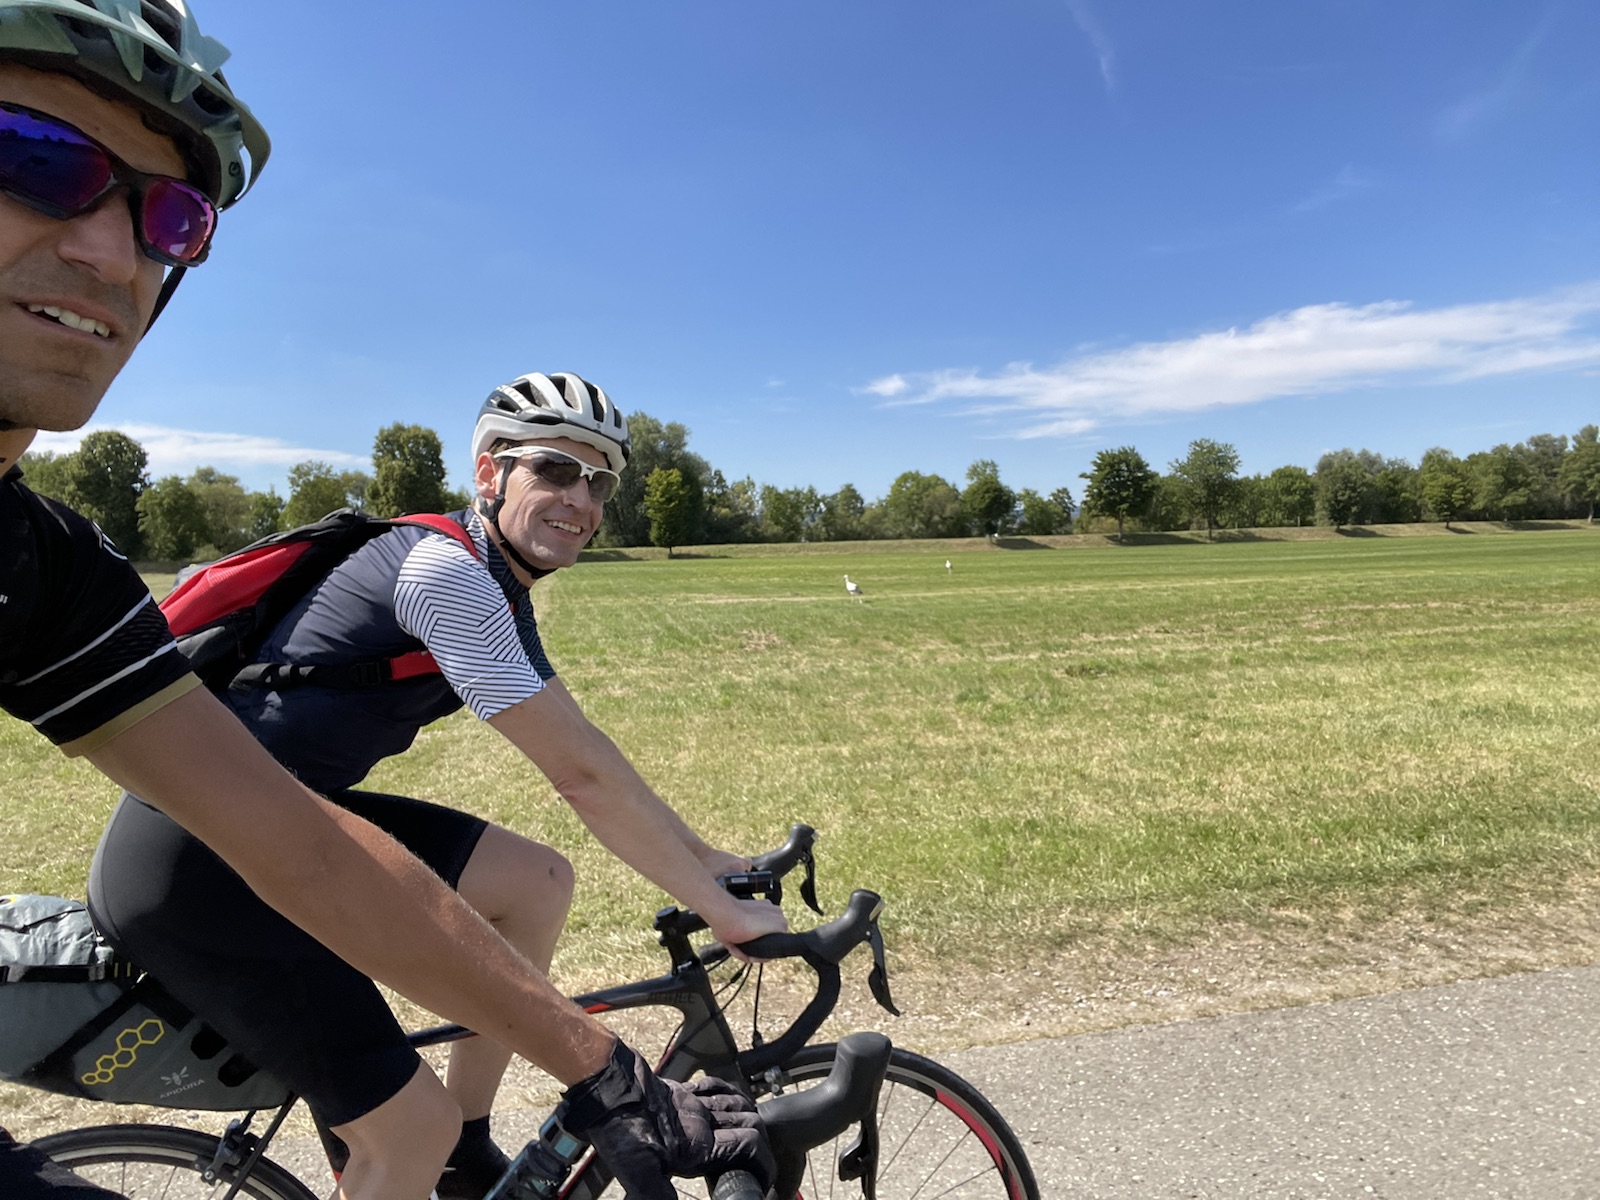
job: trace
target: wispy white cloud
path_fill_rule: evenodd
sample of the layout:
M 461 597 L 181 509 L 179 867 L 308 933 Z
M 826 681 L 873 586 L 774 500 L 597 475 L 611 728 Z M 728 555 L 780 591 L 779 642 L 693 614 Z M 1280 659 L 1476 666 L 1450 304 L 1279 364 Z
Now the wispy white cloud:
M 1292 212 L 1303 213 L 1324 208 L 1364 192 L 1373 186 L 1372 180 L 1362 175 L 1351 164 L 1346 164 L 1332 179 L 1292 206 Z
M 898 396 L 909 390 L 910 384 L 901 374 L 893 374 L 870 383 L 861 389 L 865 393 L 889 398 Z
M 1014 437 L 1077 436 L 1109 422 L 1130 422 L 1283 398 L 1421 382 L 1438 384 L 1538 371 L 1600 367 L 1600 281 L 1539 296 L 1425 310 L 1399 300 L 1356 306 L 1338 303 L 1309 306 L 1266 317 L 1249 326 L 1083 354 L 1048 369 L 1018 362 L 992 372 L 963 367 L 890 375 L 857 389 L 896 405 L 946 405 L 970 412 L 1007 415 Z
M 370 457 L 339 451 L 294 445 L 277 439 L 237 434 L 193 431 L 135 422 L 94 423 L 71 433 L 41 433 L 30 448 L 37 451 L 68 452 L 76 449 L 84 436 L 99 429 L 115 429 L 138 441 L 149 457 L 148 473 L 152 479 L 171 474 L 186 475 L 201 466 L 212 466 L 227 473 L 257 472 L 265 467 L 286 470 L 297 463 L 315 459 L 340 468 L 372 469 Z
M 1095 50 L 1102 79 L 1107 92 L 1115 91 L 1115 48 L 1099 23 L 1087 0 L 1066 0 L 1067 7 L 1075 22 L 1090 41 Z
M 1516 49 L 1495 80 L 1486 87 L 1448 106 L 1439 116 L 1436 126 L 1439 135 L 1444 141 L 1457 142 L 1464 140 L 1481 126 L 1515 105 L 1525 88 L 1534 55 L 1550 29 L 1555 12 L 1551 9 L 1530 34 Z

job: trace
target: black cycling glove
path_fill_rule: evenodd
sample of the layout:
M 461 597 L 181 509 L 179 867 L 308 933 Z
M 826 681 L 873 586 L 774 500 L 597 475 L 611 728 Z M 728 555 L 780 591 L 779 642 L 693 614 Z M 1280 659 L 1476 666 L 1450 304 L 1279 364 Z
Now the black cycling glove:
M 752 1100 L 726 1082 L 706 1077 L 688 1085 L 659 1079 L 632 1050 L 618 1040 L 606 1067 L 566 1089 L 560 1122 L 568 1131 L 589 1141 L 631 1200 L 676 1200 L 670 1176 L 699 1177 L 740 1169 L 752 1172 L 765 1190 L 774 1178 L 775 1164 Z

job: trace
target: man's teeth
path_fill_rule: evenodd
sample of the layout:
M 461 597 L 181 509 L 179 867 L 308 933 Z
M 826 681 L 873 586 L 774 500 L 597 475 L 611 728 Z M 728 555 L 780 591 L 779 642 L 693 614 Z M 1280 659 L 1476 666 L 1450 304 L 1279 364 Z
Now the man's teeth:
M 28 310 L 36 314 L 44 314 L 71 328 L 92 333 L 102 338 L 110 338 L 111 329 L 103 322 L 82 316 L 70 310 L 51 305 L 41 305 L 29 304 Z
M 553 520 L 548 522 L 551 526 L 560 530 L 575 534 L 582 533 L 581 527 L 569 523 Z

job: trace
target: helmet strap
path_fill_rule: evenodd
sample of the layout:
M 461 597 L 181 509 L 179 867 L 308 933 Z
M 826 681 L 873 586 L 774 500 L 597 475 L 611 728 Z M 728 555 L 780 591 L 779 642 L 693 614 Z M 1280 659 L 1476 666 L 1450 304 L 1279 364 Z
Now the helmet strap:
M 186 271 L 184 266 L 174 266 L 168 273 L 164 280 L 151 315 L 147 323 L 145 330 L 146 334 L 167 305 Z
M 510 472 L 517 464 L 517 460 L 508 458 L 503 461 L 495 494 L 492 500 L 484 502 L 481 497 L 477 500 L 478 511 L 488 525 L 494 530 L 498 547 L 502 554 L 536 580 L 552 573 L 554 569 L 536 567 L 521 554 L 500 529 L 498 517 L 505 500 L 506 488 Z

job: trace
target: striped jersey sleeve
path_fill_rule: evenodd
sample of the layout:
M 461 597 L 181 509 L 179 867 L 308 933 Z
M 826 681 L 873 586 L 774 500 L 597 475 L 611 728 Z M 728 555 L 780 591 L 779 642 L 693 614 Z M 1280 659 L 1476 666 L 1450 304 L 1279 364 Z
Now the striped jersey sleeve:
M 421 641 L 434 658 L 451 687 L 480 719 L 486 719 L 540 692 L 545 680 L 519 633 L 518 624 L 504 593 L 485 566 L 452 538 L 432 535 L 422 538 L 410 552 L 397 575 L 394 612 L 402 630 Z

